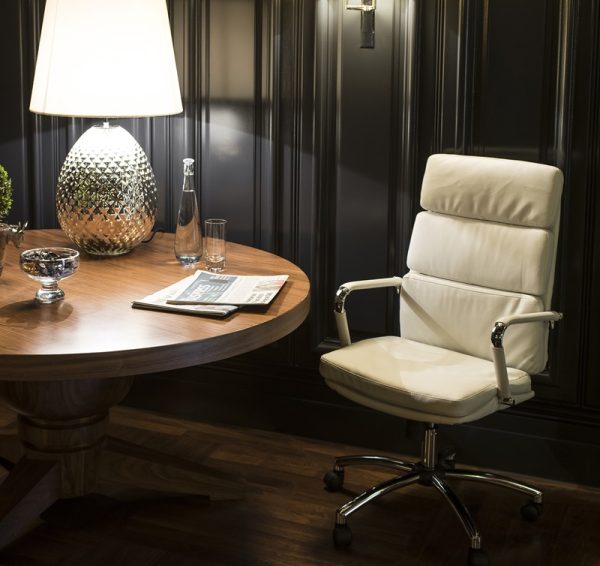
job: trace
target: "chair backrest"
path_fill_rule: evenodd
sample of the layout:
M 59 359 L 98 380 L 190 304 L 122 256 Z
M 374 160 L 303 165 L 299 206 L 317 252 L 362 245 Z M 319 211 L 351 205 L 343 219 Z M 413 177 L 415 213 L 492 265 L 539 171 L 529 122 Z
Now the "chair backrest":
M 560 170 L 552 166 L 513 160 L 468 156 L 437 154 L 428 159 L 421 192 L 421 205 L 425 210 L 417 215 L 410 243 L 407 262 L 410 270 L 404 277 L 401 295 L 400 319 L 401 335 L 405 338 L 438 346 L 486 359 L 491 359 L 490 338 L 493 322 L 508 314 L 535 312 L 549 310 L 552 294 L 558 235 L 563 176 Z M 506 333 L 505 344 L 508 366 L 539 374 L 547 364 L 547 324 L 529 323 L 514 326 Z

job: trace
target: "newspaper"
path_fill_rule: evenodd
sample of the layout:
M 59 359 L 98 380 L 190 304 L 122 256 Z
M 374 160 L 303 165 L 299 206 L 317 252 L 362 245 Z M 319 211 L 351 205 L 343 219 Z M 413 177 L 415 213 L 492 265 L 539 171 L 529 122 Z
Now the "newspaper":
M 260 276 L 225 275 L 202 271 L 198 271 L 189 285 L 180 294 L 167 300 L 167 304 L 176 305 L 266 305 L 270 303 L 288 279 L 288 275 Z
M 198 304 L 169 304 L 168 301 L 176 297 L 189 286 L 196 277 L 196 273 L 181 280 L 176 283 L 143 298 L 132 302 L 132 307 L 136 308 L 165 311 L 182 313 L 187 314 L 223 317 L 237 310 L 237 306 L 229 304 L 212 305 Z

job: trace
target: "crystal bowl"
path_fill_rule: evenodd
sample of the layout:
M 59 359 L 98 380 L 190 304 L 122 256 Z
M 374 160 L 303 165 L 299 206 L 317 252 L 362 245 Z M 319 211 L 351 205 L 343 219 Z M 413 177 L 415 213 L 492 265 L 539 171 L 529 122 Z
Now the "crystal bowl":
M 20 269 L 31 278 L 41 283 L 41 287 L 37 292 L 35 297 L 36 301 L 44 304 L 51 303 L 64 299 L 64 291 L 57 286 L 59 281 L 73 275 L 79 267 L 79 252 L 73 249 L 60 247 L 28 249 L 20 254 Z

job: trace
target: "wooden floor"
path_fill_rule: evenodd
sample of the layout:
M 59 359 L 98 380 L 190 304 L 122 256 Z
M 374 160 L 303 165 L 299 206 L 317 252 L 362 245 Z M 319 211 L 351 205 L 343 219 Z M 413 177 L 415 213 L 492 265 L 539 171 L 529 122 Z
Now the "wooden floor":
M 346 473 L 346 493 L 327 493 L 320 478 L 330 466 L 333 455 L 357 452 L 356 448 L 266 432 L 181 421 L 119 407 L 113 414 L 113 434 L 129 440 L 156 447 L 238 475 L 246 495 L 234 501 L 208 502 L 201 497 L 194 497 L 113 504 L 104 500 L 96 501 L 92 516 L 74 515 L 67 521 L 38 522 L 27 535 L 0 553 L 0 564 L 23 566 L 118 566 L 259 565 L 372 565 L 394 564 L 427 566 L 465 564 L 467 539 L 448 505 L 432 490 L 415 484 L 362 509 L 350 520 L 355 540 L 349 550 L 337 551 L 330 540 L 334 510 L 353 493 L 388 476 L 384 472 L 353 469 Z M 523 498 L 499 488 L 454 483 L 456 489 L 476 518 L 492 565 L 600 566 L 600 492 L 537 481 L 537 485 L 545 489 L 545 512 L 538 524 L 523 523 L 518 512 Z M 9 435 L 14 433 L 14 418 L 4 410 L 0 414 L 0 443 L 9 444 Z

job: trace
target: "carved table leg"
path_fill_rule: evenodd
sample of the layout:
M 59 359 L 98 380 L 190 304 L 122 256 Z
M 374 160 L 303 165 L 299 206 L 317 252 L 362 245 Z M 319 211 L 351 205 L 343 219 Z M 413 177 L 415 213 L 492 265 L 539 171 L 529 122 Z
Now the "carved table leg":
M 3 548 L 15 540 L 27 530 L 36 518 L 60 497 L 60 472 L 58 462 L 47 460 L 33 460 L 24 456 L 15 466 L 0 486 L 0 548 Z
M 213 501 L 239 499 L 243 493 L 240 478 L 236 478 L 224 472 L 199 463 L 109 436 L 100 461 L 97 492 L 121 500 L 125 500 L 192 495 L 202 496 Z

